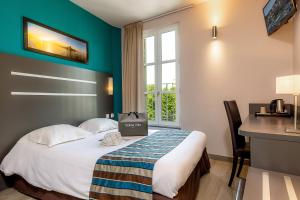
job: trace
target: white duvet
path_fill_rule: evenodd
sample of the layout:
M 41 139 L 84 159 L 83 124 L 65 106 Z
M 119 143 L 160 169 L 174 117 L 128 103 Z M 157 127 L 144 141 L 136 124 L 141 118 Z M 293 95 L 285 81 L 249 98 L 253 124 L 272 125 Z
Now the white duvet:
M 125 138 L 125 142 L 118 146 L 110 147 L 102 146 L 100 141 L 107 132 L 96 134 L 87 138 L 58 145 L 50 148 L 46 146 L 34 143 L 28 140 L 27 136 L 22 137 L 13 148 L 10 152 L 3 160 L 0 167 L 1 171 L 8 176 L 13 174 L 17 174 L 21 176 L 28 182 L 33 185 L 50 191 L 54 191 L 84 199 L 88 199 L 93 170 L 97 159 L 106 154 L 135 142 L 144 137 L 135 137 Z M 172 198 L 177 195 L 178 191 L 184 184 L 200 159 L 205 147 L 207 138 L 205 134 L 194 130 L 182 143 L 170 152 L 158 160 L 155 164 L 153 175 L 153 191 L 167 197 Z M 154 132 L 150 130 L 150 134 Z

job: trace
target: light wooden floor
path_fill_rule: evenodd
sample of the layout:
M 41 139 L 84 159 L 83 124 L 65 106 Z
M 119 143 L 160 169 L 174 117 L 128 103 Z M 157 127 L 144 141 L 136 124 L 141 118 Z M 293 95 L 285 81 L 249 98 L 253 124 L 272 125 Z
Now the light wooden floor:
M 231 163 L 223 161 L 211 160 L 211 165 L 212 167 L 210 173 L 202 177 L 201 181 L 198 195 L 196 200 L 232 200 L 235 198 L 235 194 L 237 186 L 238 179 L 235 178 L 231 188 L 227 187 L 227 182 L 231 172 Z M 0 192 L 0 200 L 33 200 L 33 199 L 22 194 L 13 189 L 8 189 Z M 248 170 L 246 166 L 244 166 L 241 176 L 245 178 Z
M 232 187 L 228 187 L 228 182 L 231 172 L 232 164 L 229 162 L 214 160 L 210 160 L 211 164 L 211 168 L 210 173 L 206 175 L 201 178 L 200 186 L 197 198 L 197 200 L 231 200 L 235 199 L 235 196 L 238 184 L 238 178 L 234 178 L 234 180 L 232 184 Z M 248 169 L 248 165 L 244 165 L 240 176 L 244 178 L 246 178 Z

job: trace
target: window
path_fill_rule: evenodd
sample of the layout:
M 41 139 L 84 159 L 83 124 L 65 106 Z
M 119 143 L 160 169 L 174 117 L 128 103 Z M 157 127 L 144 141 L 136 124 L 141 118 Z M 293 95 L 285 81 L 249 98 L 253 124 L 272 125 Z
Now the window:
M 145 109 L 148 115 L 149 124 L 163 126 L 179 126 L 179 78 L 178 47 L 178 35 L 177 26 L 173 26 L 158 30 L 145 32 L 144 37 L 144 56 L 145 78 L 145 89 L 144 93 L 145 97 Z

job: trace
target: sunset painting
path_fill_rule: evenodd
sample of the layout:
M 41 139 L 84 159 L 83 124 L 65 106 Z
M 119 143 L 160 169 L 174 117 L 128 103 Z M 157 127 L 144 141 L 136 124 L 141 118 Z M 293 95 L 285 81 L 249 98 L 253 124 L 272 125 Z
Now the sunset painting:
M 24 19 L 24 43 L 25 49 L 36 52 L 40 53 L 54 56 L 66 59 L 83 63 L 87 63 L 88 59 L 88 51 L 87 42 L 75 37 L 61 32 L 52 28 L 25 18 Z

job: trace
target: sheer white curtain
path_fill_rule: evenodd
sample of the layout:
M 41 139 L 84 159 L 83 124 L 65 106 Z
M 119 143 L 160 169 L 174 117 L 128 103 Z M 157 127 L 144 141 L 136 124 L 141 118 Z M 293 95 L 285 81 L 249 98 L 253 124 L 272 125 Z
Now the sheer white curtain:
M 124 31 L 123 40 L 123 57 L 122 80 L 122 86 L 123 108 L 123 113 L 137 111 L 141 112 L 144 106 L 143 103 L 144 102 L 143 97 L 143 82 L 144 78 L 143 65 L 143 26 L 142 22 L 136 22 L 138 23 L 133 23 L 125 26 L 123 30 Z

